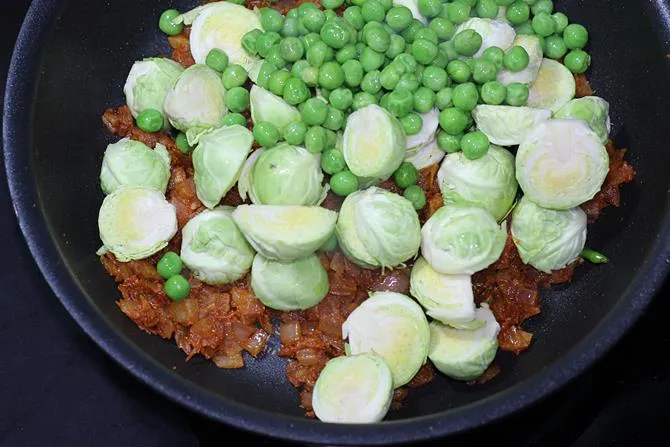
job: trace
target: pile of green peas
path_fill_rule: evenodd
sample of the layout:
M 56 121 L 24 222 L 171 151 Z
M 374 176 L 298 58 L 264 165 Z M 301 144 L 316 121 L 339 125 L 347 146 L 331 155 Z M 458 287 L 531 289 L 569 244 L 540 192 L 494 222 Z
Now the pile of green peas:
M 163 288 L 167 296 L 174 301 L 180 301 L 184 299 L 189 295 L 191 287 L 189 282 L 181 273 L 184 267 L 180 257 L 176 252 L 168 251 L 161 257 L 156 266 L 158 274 L 165 280 Z

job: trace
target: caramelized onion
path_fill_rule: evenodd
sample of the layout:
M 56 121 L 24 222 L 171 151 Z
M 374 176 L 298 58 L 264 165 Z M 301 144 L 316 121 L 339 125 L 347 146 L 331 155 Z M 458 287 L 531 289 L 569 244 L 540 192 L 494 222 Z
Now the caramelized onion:
M 269 334 L 262 330 L 256 330 L 242 345 L 243 348 L 255 357 L 264 351 L 266 345 L 269 338 Z
M 307 349 L 302 349 L 296 352 L 296 358 L 301 365 L 308 366 L 313 366 L 318 364 L 323 361 L 324 357 L 322 352 L 309 348 L 305 348 Z
M 230 355 L 216 355 L 212 357 L 212 361 L 220 368 L 228 369 L 241 368 L 244 366 L 244 361 L 241 353 Z
M 283 345 L 293 343 L 299 340 L 301 336 L 301 329 L 299 321 L 290 321 L 281 324 L 280 329 L 280 339 Z

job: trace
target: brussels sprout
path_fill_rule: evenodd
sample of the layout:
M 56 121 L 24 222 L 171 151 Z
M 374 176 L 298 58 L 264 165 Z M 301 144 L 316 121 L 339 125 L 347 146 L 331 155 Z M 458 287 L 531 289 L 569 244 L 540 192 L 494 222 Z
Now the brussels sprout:
M 475 311 L 476 319 L 485 322 L 484 326 L 475 330 L 461 330 L 448 327 L 436 321 L 430 322 L 430 343 L 429 358 L 438 370 L 453 379 L 466 381 L 473 380 L 483 374 L 495 357 L 498 346 L 497 336 L 500 331 L 500 326 L 486 304 L 482 304 L 480 308 Z
M 395 267 L 416 256 L 420 247 L 421 237 L 420 222 L 411 202 L 399 195 L 378 187 L 371 187 L 348 195 L 341 206 L 336 228 L 337 239 L 345 255 L 355 263 L 365 268 Z
M 259 58 L 249 55 L 243 48 L 241 43 L 243 35 L 254 29 L 263 30 L 257 13 L 243 6 L 230 2 L 215 2 L 198 7 L 178 17 L 174 22 L 182 22 L 186 25 L 192 24 L 190 35 L 190 46 L 193 57 L 197 64 L 204 64 L 209 51 L 215 48 L 225 51 L 231 64 L 238 64 L 247 69 Z
M 430 111 L 420 115 L 422 119 L 422 127 L 419 133 L 407 137 L 407 156 L 413 156 L 429 143 L 435 139 L 439 124 L 439 111 L 436 107 Z
M 262 148 L 258 148 L 248 157 L 242 169 L 239 177 L 237 186 L 239 195 L 243 201 L 246 201 L 248 196 L 253 201 L 255 200 L 251 198 L 252 190 L 253 169 L 258 158 L 264 151 Z
M 219 285 L 233 282 L 244 276 L 250 269 L 255 253 L 242 234 L 232 219 L 233 207 L 221 206 L 211 210 L 205 210 L 188 221 L 182 230 L 181 259 L 197 278 L 210 285 Z
M 316 206 L 246 205 L 237 206 L 233 216 L 234 220 L 252 246 L 264 257 L 272 260 L 291 261 L 305 257 L 315 252 L 330 238 L 334 231 L 338 213 Z
M 393 292 L 375 292 L 352 312 L 342 325 L 342 337 L 348 340 L 348 354 L 354 355 L 367 352 L 373 352 L 379 355 L 385 360 L 391 371 L 393 379 L 393 387 L 397 388 L 406 384 L 411 380 L 425 362 L 427 358 L 430 335 L 428 323 L 421 307 L 408 296 Z
M 543 58 L 543 53 L 539 37 L 534 35 L 517 35 L 511 46 L 521 46 L 526 50 L 529 56 L 529 65 L 523 70 L 518 72 L 514 72 L 507 70 L 503 70 L 499 72 L 497 77 L 498 81 L 506 86 L 512 83 L 532 84 L 537 78 L 538 74 Z
M 563 268 L 577 259 L 585 245 L 587 230 L 587 218 L 585 212 L 578 207 L 560 211 L 543 208 L 537 205 L 524 196 L 516 206 L 512 215 L 511 234 L 523 262 L 531 265 L 537 269 L 546 273 Z
M 105 194 L 109 194 L 123 187 L 130 186 L 144 186 L 165 193 L 170 176 L 170 156 L 163 144 L 157 143 L 154 151 L 142 143 L 125 137 L 116 143 L 108 145 L 103 158 L 100 176 L 101 188 Z
M 491 143 L 506 146 L 518 145 L 523 141 L 528 133 L 538 124 L 551 119 L 551 110 L 546 110 L 523 107 L 485 105 L 478 105 L 473 111 L 473 118 L 478 129 L 487 135 Z
M 148 58 L 134 63 L 129 73 L 123 89 L 126 98 L 126 102 L 131 111 L 132 115 L 136 117 L 143 111 L 149 109 L 154 109 L 163 112 L 164 101 L 170 88 L 185 69 L 182 66 L 173 60 L 165 58 Z M 170 125 L 166 119 L 166 128 Z
M 301 121 L 302 117 L 300 111 L 295 107 L 288 104 L 280 97 L 261 87 L 254 85 L 250 91 L 250 106 L 251 116 L 254 123 L 262 121 L 266 121 L 272 123 L 279 131 L 282 135 L 286 126 L 292 122 Z
M 104 245 L 103 249 L 112 252 L 119 261 L 123 262 L 146 258 L 164 248 L 177 231 L 176 208 L 167 201 L 162 193 L 153 189 L 141 186 L 132 186 L 119 189 L 105 197 L 99 212 L 98 221 L 100 237 Z
M 402 6 L 406 7 L 411 11 L 413 18 L 419 20 L 425 25 L 429 24 L 427 20 L 419 11 L 418 4 L 419 0 L 393 0 L 393 6 Z
M 497 221 L 501 221 L 507 214 L 515 201 L 518 186 L 515 176 L 515 160 L 513 155 L 507 150 L 491 144 L 488 152 L 481 158 L 474 160 L 470 160 L 461 152 L 451 153 L 446 156 L 437 174 L 438 181 L 445 205 L 473 205 L 481 207 L 488 211 Z
M 482 208 L 470 206 L 444 206 L 433 214 L 424 225 L 422 229 L 421 253 L 435 271 L 440 273 L 454 275 L 465 274 L 470 275 L 487 267 L 499 258 L 504 248 L 507 236 L 505 223 L 499 226 L 491 214 Z
M 561 63 L 553 60 L 544 58 L 540 67 L 537 78 L 530 88 L 527 105 L 532 108 L 545 109 L 555 112 L 574 98 L 576 90 L 576 84 L 573 74 Z
M 455 34 L 470 29 L 476 31 L 482 38 L 482 43 L 481 47 L 473 57 L 477 58 L 481 57 L 484 51 L 488 48 L 495 46 L 500 48 L 505 51 L 511 47 L 516 37 L 516 33 L 513 27 L 503 20 L 496 20 L 474 17 L 456 27 Z
M 329 288 L 328 276 L 318 257 L 314 254 L 291 262 L 282 262 L 270 260 L 258 254 L 254 259 L 251 272 L 251 286 L 255 294 L 264 305 L 270 308 L 283 311 L 302 310 L 315 306 L 327 295 Z
M 381 421 L 389 410 L 393 394 L 393 383 L 391 371 L 383 358 L 373 353 L 363 353 L 356 355 L 336 357 L 328 361 L 319 375 L 314 387 L 312 398 L 312 405 L 316 417 L 323 422 L 342 423 L 371 423 Z
M 224 101 L 225 90 L 220 75 L 206 65 L 193 65 L 185 70 L 174 83 L 166 96 L 164 106 L 165 113 L 171 124 L 176 128 L 186 133 L 189 145 L 194 146 L 202 135 L 214 128 L 219 127 L 227 111 Z
M 600 97 L 593 96 L 589 96 L 571 100 L 555 113 L 555 119 L 575 119 L 585 121 L 598 136 L 603 144 L 606 144 L 609 138 L 609 133 L 611 129 L 611 123 L 609 113 L 609 103 Z
M 432 140 L 417 151 L 412 155 L 408 155 L 404 160 L 411 163 L 419 170 L 441 162 L 445 156 L 445 152 L 440 149 L 436 141 L 437 140 Z
M 247 128 L 239 125 L 233 125 L 220 128 L 201 137 L 199 142 L 192 155 L 194 170 L 194 177 L 197 195 L 201 202 L 210 209 L 216 206 L 220 201 L 233 186 L 238 179 L 242 168 L 253 143 L 253 136 Z
M 609 158 L 606 150 L 597 134 L 591 130 L 586 122 L 575 120 L 550 120 L 536 126 L 528 135 L 519 147 L 516 157 L 516 174 L 519 184 L 526 195 L 535 203 L 546 208 L 563 210 L 575 207 L 593 198 L 600 189 L 609 171 Z
M 384 109 L 373 103 L 354 112 L 348 117 L 343 138 L 343 154 L 347 165 L 353 174 L 361 178 L 364 185 L 369 186 L 383 181 L 389 178 L 404 160 L 407 144 L 407 140 L 401 124 L 394 116 Z

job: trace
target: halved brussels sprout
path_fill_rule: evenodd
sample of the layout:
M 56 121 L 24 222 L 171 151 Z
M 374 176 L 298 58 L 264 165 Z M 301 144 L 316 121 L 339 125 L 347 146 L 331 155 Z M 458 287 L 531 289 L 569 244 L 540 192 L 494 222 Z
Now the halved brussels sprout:
M 141 186 L 133 186 L 119 189 L 105 197 L 99 212 L 98 221 L 100 237 L 104 245 L 103 249 L 112 252 L 119 261 L 124 262 L 146 258 L 164 248 L 177 231 L 176 208 L 167 201 L 162 193 L 153 189 Z
M 365 268 L 393 268 L 416 256 L 420 247 L 421 237 L 420 222 L 411 202 L 399 195 L 378 187 L 371 187 L 348 195 L 341 206 L 336 228 L 338 241 L 345 255 L 355 263 Z
M 308 256 L 320 248 L 330 237 L 334 231 L 338 213 L 318 206 L 245 205 L 237 206 L 233 216 L 234 220 L 252 246 L 263 256 L 269 259 L 283 261 L 292 261 Z
M 510 146 L 520 144 L 531 130 L 539 123 L 549 120 L 552 114 L 550 110 L 537 109 L 528 107 L 521 107 L 494 105 L 477 105 L 473 111 L 473 118 L 478 129 L 487 135 L 491 143 L 504 146 Z
M 328 361 L 319 375 L 314 387 L 312 398 L 312 405 L 316 417 L 323 422 L 342 423 L 371 423 L 381 421 L 389 410 L 393 394 L 393 384 L 391 371 L 383 358 L 373 353 L 363 353 L 356 355 L 336 357 Z
M 532 108 L 545 109 L 555 112 L 574 98 L 576 90 L 576 84 L 572 72 L 564 65 L 554 60 L 545 58 L 540 67 L 537 78 L 530 88 L 527 105 Z
M 258 158 L 264 151 L 262 148 L 258 148 L 249 156 L 244 164 L 239 177 L 237 186 L 239 195 L 243 201 L 246 201 L 248 196 L 255 204 L 253 197 L 251 199 L 252 189 L 253 169 Z
M 429 358 L 438 370 L 453 379 L 467 381 L 476 379 L 484 373 L 495 357 L 498 346 L 498 341 L 497 337 L 501 327 L 486 304 L 476 310 L 476 319 L 484 322 L 484 326 L 475 330 L 461 330 L 448 327 L 436 321 L 430 322 L 430 345 Z
M 609 171 L 609 158 L 606 150 L 597 134 L 593 132 L 586 122 L 575 120 L 551 120 L 540 124 L 533 129 L 519 147 L 516 157 L 516 171 L 517 181 L 528 198 L 537 204 L 546 208 L 563 210 L 575 207 L 593 198 L 600 189 Z
M 445 152 L 440 149 L 436 140 L 432 140 L 432 141 L 423 146 L 412 155 L 408 155 L 405 159 L 405 161 L 412 163 L 418 170 L 440 163 L 445 156 Z
M 415 155 L 419 150 L 435 139 L 439 124 L 439 111 L 436 107 L 430 111 L 420 115 L 422 119 L 422 128 L 418 134 L 407 136 L 407 156 Z
M 481 158 L 474 160 L 470 160 L 461 152 L 451 153 L 446 156 L 437 174 L 438 181 L 445 205 L 474 205 L 486 209 L 497 221 L 501 221 L 507 214 L 515 201 L 518 185 L 515 175 L 515 160 L 513 155 L 507 150 L 495 145 L 491 145 L 488 152 Z
M 198 7 L 182 15 L 174 21 L 178 22 L 182 21 L 186 25 L 192 25 L 190 35 L 190 49 L 196 64 L 204 64 L 209 51 L 215 48 L 225 51 L 231 64 L 238 64 L 247 69 L 259 58 L 249 55 L 243 48 L 241 43 L 243 35 L 254 29 L 262 29 L 259 15 L 254 11 L 236 3 L 220 1 Z
M 264 305 L 270 308 L 283 311 L 302 310 L 315 306 L 327 295 L 329 288 L 329 282 L 327 273 L 323 267 L 320 260 L 315 254 L 290 262 L 272 261 L 258 254 L 254 259 L 251 272 L 251 286 L 255 294 Z
M 578 258 L 585 245 L 587 230 L 587 218 L 585 213 L 581 208 L 577 207 L 561 211 L 548 209 L 540 207 L 524 196 L 517 205 L 512 215 L 511 234 L 523 262 L 531 265 L 541 271 L 549 273 L 553 270 L 564 268 Z
M 414 377 L 426 360 L 428 352 L 430 334 L 427 319 L 422 309 L 414 300 L 403 294 L 392 292 L 375 292 L 352 312 L 342 325 L 342 334 L 344 339 L 348 339 L 348 353 L 355 355 L 367 352 L 373 352 L 379 355 L 385 360 L 391 371 L 393 379 L 393 387 L 397 388 L 406 384 Z
M 103 157 L 100 175 L 101 188 L 105 194 L 109 194 L 123 187 L 130 186 L 144 186 L 165 193 L 170 177 L 170 157 L 164 145 L 157 143 L 155 149 L 151 149 L 142 143 L 128 138 L 124 138 L 115 143 L 108 145 Z
M 435 271 L 440 273 L 454 275 L 465 274 L 470 275 L 486 268 L 499 258 L 504 248 L 507 235 L 505 222 L 499 225 L 491 214 L 482 208 L 471 206 L 444 206 L 436 211 L 423 226 L 422 230 L 421 253 Z
M 516 33 L 513 27 L 503 20 L 494 20 L 486 18 L 482 18 L 474 17 L 456 27 L 455 34 L 457 34 L 468 29 L 476 31 L 482 38 L 482 43 L 481 47 L 473 57 L 477 58 L 481 57 L 484 51 L 488 48 L 495 46 L 500 48 L 505 51 L 511 47 L 516 37 Z
M 401 124 L 397 119 L 387 111 L 379 106 L 371 104 L 354 112 L 348 117 L 343 138 L 343 154 L 347 165 L 353 174 L 361 178 L 366 186 L 384 181 L 391 176 L 404 160 L 407 144 L 407 140 Z
M 225 92 L 221 77 L 218 73 L 207 66 L 196 64 L 186 69 L 175 81 L 165 98 L 164 109 L 166 115 L 172 125 L 179 130 L 185 132 L 189 145 L 194 146 L 202 135 L 215 128 L 221 126 L 223 118 L 227 112 L 224 100 Z
M 419 12 L 418 3 L 419 0 L 393 0 L 392 4 L 395 6 L 404 6 L 408 8 L 411 12 L 414 19 L 421 21 L 425 25 L 429 24 L 428 23 L 427 19 Z
M 131 111 L 132 115 L 136 117 L 143 111 L 149 109 L 154 109 L 163 112 L 163 108 L 166 96 L 171 87 L 184 70 L 180 64 L 168 58 L 147 58 L 140 61 L 136 61 L 131 68 L 123 89 L 126 98 L 126 102 Z M 166 120 L 166 128 L 170 123 Z
M 250 269 L 255 253 L 242 234 L 232 219 L 233 208 L 228 206 L 221 206 L 211 210 L 205 210 L 188 221 L 182 230 L 181 259 L 197 278 L 210 285 L 220 285 L 233 282 L 243 277 Z
M 609 103 L 600 97 L 593 96 L 589 96 L 571 100 L 554 114 L 556 119 L 575 119 L 585 121 L 598 136 L 603 144 L 606 144 L 609 138 L 609 133 L 611 129 L 611 123 L 609 113 Z
M 253 144 L 253 134 L 246 128 L 239 125 L 232 125 L 219 128 L 201 137 L 199 142 L 192 155 L 194 170 L 194 178 L 197 196 L 203 204 L 209 208 L 214 208 L 232 187 L 238 179 L 243 166 Z
M 254 123 L 262 121 L 271 122 L 279 131 L 282 135 L 286 126 L 292 122 L 301 121 L 302 117 L 300 112 L 297 108 L 286 103 L 282 98 L 263 88 L 256 85 L 253 85 L 250 91 L 250 106 L 251 116 Z
M 534 35 L 517 35 L 511 46 L 521 46 L 526 50 L 529 56 L 529 64 L 524 70 L 517 72 L 507 70 L 503 70 L 499 72 L 497 77 L 498 81 L 507 86 L 512 83 L 532 84 L 537 78 L 538 74 L 543 58 L 543 53 L 539 37 Z

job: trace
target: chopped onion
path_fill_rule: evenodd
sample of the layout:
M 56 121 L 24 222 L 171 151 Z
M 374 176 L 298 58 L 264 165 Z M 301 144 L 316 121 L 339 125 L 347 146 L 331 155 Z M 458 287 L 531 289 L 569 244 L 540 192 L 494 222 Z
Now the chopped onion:
M 230 355 L 217 355 L 212 358 L 213 362 L 220 368 L 229 369 L 238 368 L 242 368 L 244 365 L 244 361 L 241 353 Z
M 308 366 L 313 366 L 318 364 L 324 360 L 322 353 L 310 348 L 305 348 L 307 349 L 302 349 L 296 352 L 296 358 L 301 365 Z
M 301 327 L 299 321 L 289 321 L 291 322 L 282 323 L 280 327 L 280 339 L 283 345 L 292 343 L 298 341 L 301 337 Z
M 268 333 L 261 329 L 258 329 L 253 335 L 248 338 L 246 342 L 242 344 L 243 348 L 255 357 L 261 353 L 265 348 L 269 335 Z

